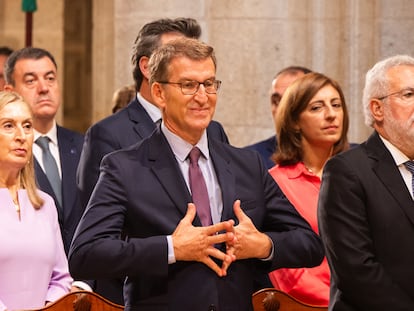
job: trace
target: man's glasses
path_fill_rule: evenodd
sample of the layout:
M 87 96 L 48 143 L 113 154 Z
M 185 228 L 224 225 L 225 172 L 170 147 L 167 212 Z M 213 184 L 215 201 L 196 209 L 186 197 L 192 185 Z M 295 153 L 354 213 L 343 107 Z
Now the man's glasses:
M 391 96 L 395 96 L 402 100 L 403 102 L 411 104 L 412 103 L 414 103 L 414 88 L 406 88 L 399 91 L 391 93 L 387 95 L 380 97 L 376 98 L 379 100 L 383 100 Z
M 165 84 L 179 85 L 181 89 L 182 94 L 187 95 L 194 95 L 199 89 L 200 85 L 203 85 L 206 93 L 211 94 L 216 94 L 219 89 L 222 82 L 219 80 L 207 80 L 203 82 L 201 82 L 190 80 L 192 81 L 176 82 L 162 81 L 158 81 L 158 83 Z

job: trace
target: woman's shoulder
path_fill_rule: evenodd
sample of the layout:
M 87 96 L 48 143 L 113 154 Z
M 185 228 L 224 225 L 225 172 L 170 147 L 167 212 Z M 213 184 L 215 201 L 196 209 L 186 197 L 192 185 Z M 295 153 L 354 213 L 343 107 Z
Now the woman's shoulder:
M 44 205 L 55 205 L 54 199 L 47 193 L 39 189 L 37 190 L 39 195 L 44 201 Z

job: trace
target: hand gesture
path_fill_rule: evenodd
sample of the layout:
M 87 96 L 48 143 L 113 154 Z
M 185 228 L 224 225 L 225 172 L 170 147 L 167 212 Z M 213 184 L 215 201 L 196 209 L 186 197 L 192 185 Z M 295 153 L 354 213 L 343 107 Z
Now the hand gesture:
M 214 244 L 224 243 L 228 243 L 232 241 L 234 237 L 233 231 L 234 221 L 231 220 L 203 227 L 196 227 L 192 225 L 194 219 L 196 214 L 196 208 L 193 203 L 189 203 L 186 215 L 184 217 L 180 222 L 172 235 L 173 246 L 176 260 L 187 261 L 195 261 L 202 262 L 215 272 L 219 276 L 225 276 L 228 267 L 235 258 L 231 254 L 227 254 L 214 247 Z M 223 266 L 226 265 L 225 269 L 217 265 L 211 257 L 213 257 L 223 261 Z
M 257 230 L 257 229 L 251 220 L 243 211 L 240 206 L 240 200 L 236 200 L 233 206 L 234 212 L 239 222 L 238 225 L 233 227 L 234 239 L 227 243 L 227 254 L 231 256 L 235 256 L 237 260 L 241 259 L 256 258 L 263 259 L 270 256 L 272 249 L 272 243 L 269 237 L 265 234 Z

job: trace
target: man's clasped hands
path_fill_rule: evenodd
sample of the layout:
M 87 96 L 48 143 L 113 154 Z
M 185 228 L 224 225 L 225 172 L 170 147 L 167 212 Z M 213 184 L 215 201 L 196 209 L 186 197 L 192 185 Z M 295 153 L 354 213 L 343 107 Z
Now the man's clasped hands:
M 264 259 L 269 257 L 271 253 L 273 245 L 270 239 L 266 234 L 259 232 L 248 216 L 243 211 L 240 206 L 240 200 L 236 200 L 233 206 L 234 212 L 239 224 L 236 225 L 233 219 L 225 221 L 208 226 L 200 227 L 196 227 L 192 225 L 194 219 L 196 214 L 196 207 L 193 203 L 189 203 L 186 214 L 180 222 L 172 235 L 172 239 L 174 247 L 174 253 L 176 261 L 195 261 L 202 262 L 215 272 L 219 276 L 226 276 L 228 268 L 234 261 L 243 259 L 254 258 Z M 224 252 L 214 246 L 214 244 L 226 243 L 226 252 Z M 221 268 L 212 258 L 222 261 Z

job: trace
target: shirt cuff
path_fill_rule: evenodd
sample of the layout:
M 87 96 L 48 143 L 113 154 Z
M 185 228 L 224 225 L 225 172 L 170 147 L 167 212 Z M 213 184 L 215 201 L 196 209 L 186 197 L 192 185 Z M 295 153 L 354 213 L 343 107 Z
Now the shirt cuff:
M 272 239 L 269 238 L 270 241 L 272 245 L 271 249 L 271 253 L 270 254 L 267 258 L 261 259 L 259 260 L 265 261 L 269 261 L 273 259 L 274 255 L 274 245 Z
M 174 251 L 173 243 L 171 234 L 166 237 L 167 238 L 168 248 L 168 264 L 172 264 L 176 262 Z
M 77 287 L 83 290 L 90 291 L 88 292 L 93 292 L 92 288 L 86 283 L 82 281 L 74 281 L 72 284 L 72 286 Z

